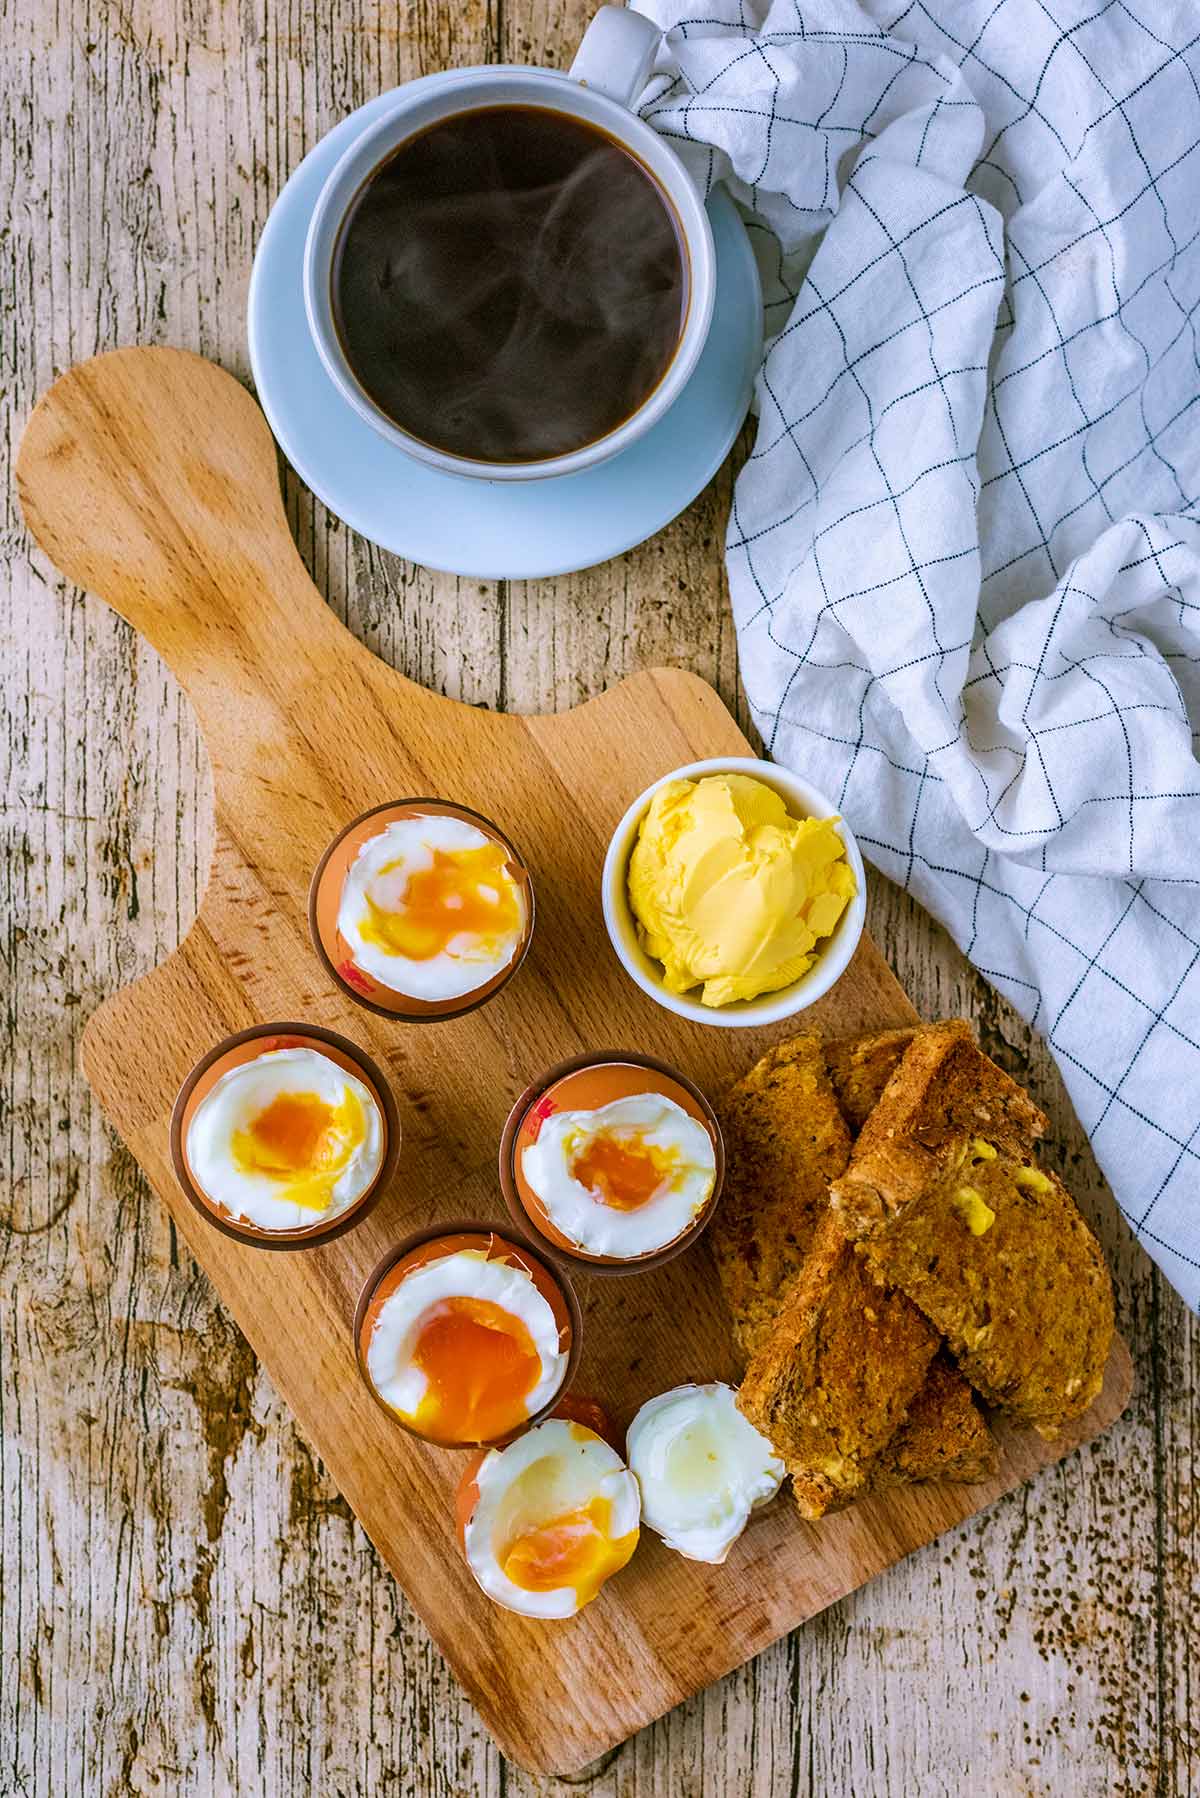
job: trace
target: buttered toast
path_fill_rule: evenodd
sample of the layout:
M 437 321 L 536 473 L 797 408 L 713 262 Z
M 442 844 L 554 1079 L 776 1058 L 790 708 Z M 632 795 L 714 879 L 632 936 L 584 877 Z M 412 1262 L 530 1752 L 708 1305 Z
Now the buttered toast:
M 983 1397 L 1049 1436 L 1087 1408 L 1100 1389 L 1114 1329 L 1111 1284 L 1100 1248 L 1060 1180 L 1037 1166 L 1034 1150 L 1046 1119 L 1023 1091 L 979 1050 L 966 1023 L 954 1021 L 916 1032 L 857 1138 L 847 1170 L 831 1184 L 834 1212 L 877 1278 L 902 1289 L 946 1338 L 960 1368 Z
M 940 1478 L 972 1484 L 994 1474 L 998 1458 L 996 1443 L 968 1383 L 943 1349 L 935 1358 L 900 1427 L 878 1455 L 871 1477 L 871 1489 Z M 837 1099 L 851 1131 L 857 1136 L 915 1035 L 929 1027 L 919 1026 L 825 1041 L 824 1054 Z

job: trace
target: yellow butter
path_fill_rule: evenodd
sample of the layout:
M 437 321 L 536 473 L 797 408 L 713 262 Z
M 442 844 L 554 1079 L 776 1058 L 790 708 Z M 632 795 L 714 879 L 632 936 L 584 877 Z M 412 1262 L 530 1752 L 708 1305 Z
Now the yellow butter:
M 953 1200 L 954 1208 L 971 1233 L 976 1236 L 982 1236 L 995 1222 L 995 1213 L 987 1204 L 978 1189 L 964 1185 L 955 1192 Z
M 754 777 L 732 773 L 669 782 L 653 796 L 629 861 L 628 894 L 642 946 L 663 967 L 666 990 L 681 994 L 700 986 L 700 1002 L 714 1007 L 784 989 L 805 974 L 857 890 L 836 819 L 798 819 L 790 816 L 781 795 Z

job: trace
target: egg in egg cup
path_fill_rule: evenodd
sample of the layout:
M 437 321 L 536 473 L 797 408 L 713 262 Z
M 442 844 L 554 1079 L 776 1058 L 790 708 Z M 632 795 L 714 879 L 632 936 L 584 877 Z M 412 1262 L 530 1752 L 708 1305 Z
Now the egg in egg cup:
M 212 1048 L 194 1068 L 180 1090 L 170 1122 L 170 1146 L 176 1176 L 186 1196 L 206 1222 L 231 1237 L 268 1249 L 303 1248 L 332 1240 L 360 1222 L 381 1195 L 395 1167 L 402 1139 L 399 1119 L 389 1087 L 373 1061 L 351 1040 L 313 1024 L 267 1023 L 233 1034 Z
M 360 1373 L 369 1391 L 391 1418 L 410 1433 L 444 1448 L 477 1448 L 507 1442 L 549 1414 L 562 1399 L 575 1375 L 580 1354 L 582 1315 L 570 1281 L 524 1241 L 478 1221 L 441 1224 L 409 1237 L 383 1259 L 365 1283 L 354 1316 L 354 1340 Z
M 355 1002 L 382 1016 L 410 1022 L 431 1022 L 463 1015 L 492 999 L 518 971 L 532 941 L 535 907 L 530 873 L 512 842 L 494 823 L 467 807 L 429 797 L 391 801 L 361 815 L 340 832 L 318 863 L 310 888 L 309 919 L 313 946 L 329 974 Z
M 714 1108 L 693 1081 L 657 1058 L 626 1051 L 607 1051 L 574 1057 L 549 1070 L 527 1088 L 511 1111 L 500 1140 L 499 1166 L 500 1185 L 511 1217 L 555 1258 L 596 1275 L 627 1275 L 663 1265 L 690 1247 L 706 1226 L 719 1199 L 724 1173 L 724 1145 Z

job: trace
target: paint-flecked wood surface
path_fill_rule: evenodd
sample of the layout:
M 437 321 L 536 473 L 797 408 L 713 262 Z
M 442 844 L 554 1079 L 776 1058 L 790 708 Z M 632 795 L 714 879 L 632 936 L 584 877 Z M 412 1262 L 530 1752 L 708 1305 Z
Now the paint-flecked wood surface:
M 922 1012 L 971 1011 L 991 1051 L 1028 1081 L 1055 1121 L 1062 1169 L 1106 1241 L 1138 1374 L 1132 1409 L 1107 1437 L 868 1587 L 635 1739 L 581 1783 L 543 1785 L 505 1764 L 120 1144 L 103 1126 L 76 1065 L 81 1021 L 125 981 L 163 958 L 193 918 L 211 843 L 211 796 L 192 715 L 157 658 L 100 605 L 82 602 L 29 547 L 6 496 L 4 980 L 5 1195 L 0 1348 L 0 1790 L 27 1793 L 472 1794 L 585 1791 L 593 1798 L 756 1798 L 771 1795 L 1186 1793 L 1200 1780 L 1195 1464 L 1200 1357 L 1195 1322 L 1121 1229 L 1045 1053 L 914 906 L 876 880 L 871 928 Z M 71 362 L 117 343 L 189 344 L 245 375 L 243 309 L 250 254 L 272 198 L 304 150 L 347 109 L 403 76 L 490 57 L 566 59 L 583 24 L 582 6 L 345 4 L 246 8 L 229 0 L 0 8 L 0 66 L 8 124 L 0 139 L 0 381 L 7 453 L 34 398 Z M 555 583 L 482 587 L 412 570 L 354 540 L 288 477 L 288 513 L 317 584 L 362 641 L 428 688 L 518 712 L 563 708 L 659 661 L 695 668 L 739 709 L 733 638 L 719 566 L 728 474 L 659 540 L 605 568 Z
M 505 1117 L 535 1071 L 604 1044 L 651 1050 L 718 1095 L 789 1026 L 754 1032 L 697 1027 L 651 1004 L 624 976 L 605 943 L 598 898 L 605 847 L 627 803 L 669 767 L 749 747 L 711 687 L 681 669 L 641 672 L 570 712 L 528 718 L 481 711 L 417 686 L 364 649 L 324 604 L 292 546 L 278 489 L 274 445 L 260 411 L 229 374 L 188 352 L 143 346 L 82 362 L 54 385 L 26 427 L 16 467 L 24 521 L 60 570 L 111 605 L 157 648 L 194 705 L 214 773 L 217 852 L 197 918 L 176 953 L 102 1005 L 83 1033 L 82 1066 L 105 1109 L 503 1748 L 528 1770 L 573 1772 L 1113 1421 L 1130 1396 L 1129 1358 L 1119 1342 L 1094 1408 L 1052 1449 L 1031 1433 L 1002 1433 L 999 1474 L 982 1489 L 946 1484 L 884 1494 L 811 1528 L 781 1504 L 763 1515 L 724 1567 L 699 1567 L 647 1540 L 630 1570 L 576 1620 L 552 1630 L 482 1601 L 458 1553 L 451 1522 L 462 1457 L 417 1444 L 388 1421 L 357 1380 L 348 1323 L 363 1283 L 388 1250 L 416 1230 L 463 1216 L 501 1222 L 494 1157 Z M 368 1219 L 334 1242 L 269 1260 L 200 1220 L 172 1178 L 168 1123 L 188 1069 L 234 1030 L 291 1019 L 335 1028 L 371 1053 L 401 1104 L 400 1166 Z M 440 1026 L 402 1026 L 364 1011 L 329 980 L 306 939 L 309 880 L 325 845 L 356 815 L 409 793 L 469 799 L 518 837 L 537 890 L 538 930 L 520 977 L 486 1006 Z M 725 1310 L 706 1245 L 639 1280 L 585 1282 L 578 1390 L 599 1397 L 622 1430 L 645 1401 L 690 1379 L 729 1379 L 736 1373 Z M 914 1013 L 867 936 L 843 976 L 805 1019 L 827 1033 L 894 1027 Z

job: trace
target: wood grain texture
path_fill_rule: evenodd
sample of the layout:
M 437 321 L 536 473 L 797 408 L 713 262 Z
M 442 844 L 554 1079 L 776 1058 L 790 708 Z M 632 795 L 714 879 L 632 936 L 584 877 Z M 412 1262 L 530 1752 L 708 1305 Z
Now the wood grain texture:
M 638 1737 L 580 1785 L 543 1785 L 505 1765 L 134 1166 L 99 1118 L 75 1062 L 80 1023 L 104 996 L 171 950 L 194 914 L 211 838 L 211 793 L 192 715 L 158 659 L 105 610 L 67 588 L 26 542 L 11 496 L 5 499 L 5 1111 L 0 1549 L 0 1789 L 40 1794 L 154 1792 L 498 1794 L 585 1790 L 596 1798 L 761 1798 L 778 1793 L 1187 1793 L 1198 1782 L 1195 1456 L 1200 1348 L 1195 1322 L 1120 1226 L 1044 1050 L 909 901 L 877 879 L 870 918 L 875 937 L 924 1013 L 972 1012 L 992 1053 L 1027 1080 L 1054 1120 L 1061 1169 L 1103 1235 L 1139 1373 L 1133 1409 L 1106 1439 L 893 1571 Z M 0 365 L 6 455 L 35 396 L 72 361 L 121 342 L 185 343 L 245 375 L 244 300 L 252 245 L 274 195 L 302 153 L 347 110 L 402 76 L 496 56 L 566 59 L 587 9 L 544 0 L 437 7 L 349 0 L 248 10 L 233 0 L 151 0 L 12 8 L 0 9 L 0 70 L 8 128 L 0 137 Z M 573 705 L 636 668 L 667 661 L 695 669 L 739 709 L 733 637 L 719 564 L 729 472 L 673 528 L 616 564 L 559 582 L 482 586 L 416 571 L 352 538 L 288 477 L 288 517 L 319 587 L 358 636 L 414 680 L 473 703 L 531 712 Z
M 481 1599 L 458 1553 L 451 1522 L 462 1457 L 418 1444 L 390 1424 L 356 1379 L 350 1324 L 357 1295 L 383 1253 L 415 1230 L 462 1215 L 504 1221 L 496 1189 L 496 1147 L 510 1106 L 539 1070 L 605 1043 L 658 1053 L 717 1096 L 792 1025 L 738 1033 L 692 1025 L 653 1005 L 623 975 L 603 938 L 599 873 L 613 828 L 635 794 L 672 766 L 749 747 L 712 689 L 683 670 L 646 671 L 566 714 L 518 717 L 478 711 L 414 685 L 364 649 L 323 604 L 288 536 L 270 434 L 259 410 L 230 376 L 188 352 L 151 347 L 116 351 L 78 365 L 52 386 L 25 427 L 16 481 L 27 526 L 64 574 L 104 599 L 156 647 L 193 702 L 213 767 L 217 832 L 215 860 L 196 920 L 176 952 L 102 1005 L 86 1025 L 82 1058 L 90 1084 L 500 1743 L 525 1769 L 572 1772 L 1112 1422 L 1130 1396 L 1129 1356 L 1118 1342 L 1097 1405 L 1053 1448 L 1029 1433 L 1002 1432 L 999 1474 L 980 1489 L 944 1484 L 882 1495 L 812 1528 L 781 1504 L 762 1517 L 724 1568 L 700 1567 L 648 1540 L 625 1577 L 567 1627 L 533 1625 Z M 336 1241 L 271 1259 L 204 1224 L 173 1178 L 167 1133 L 176 1094 L 191 1067 L 230 1032 L 288 1019 L 335 1028 L 371 1052 L 400 1102 L 404 1134 L 399 1168 L 370 1217 Z M 474 803 L 518 838 L 538 896 L 538 930 L 519 979 L 470 1015 L 434 1027 L 402 1024 L 357 1007 L 325 973 L 306 939 L 308 886 L 323 848 L 355 815 L 416 792 Z M 580 1283 L 585 1325 L 577 1389 L 599 1397 L 622 1430 L 645 1400 L 691 1378 L 731 1378 L 735 1367 L 723 1301 L 703 1242 L 690 1255 L 632 1281 Z M 804 1020 L 833 1034 L 895 1025 L 916 1015 L 867 936 L 844 975 Z

